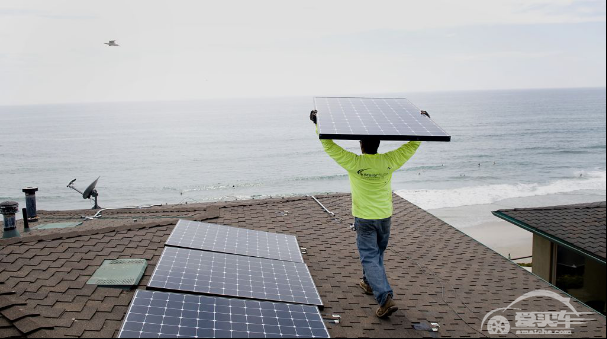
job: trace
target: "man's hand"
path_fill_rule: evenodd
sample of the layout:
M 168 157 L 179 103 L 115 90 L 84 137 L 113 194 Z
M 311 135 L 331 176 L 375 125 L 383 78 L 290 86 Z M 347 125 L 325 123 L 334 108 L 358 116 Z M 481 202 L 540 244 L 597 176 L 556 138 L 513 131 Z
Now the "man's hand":
M 317 124 L 317 110 L 312 110 L 310 114 L 310 120 L 315 124 Z
M 421 115 L 423 115 L 429 118 L 431 118 L 428 112 L 423 110 L 421 110 Z

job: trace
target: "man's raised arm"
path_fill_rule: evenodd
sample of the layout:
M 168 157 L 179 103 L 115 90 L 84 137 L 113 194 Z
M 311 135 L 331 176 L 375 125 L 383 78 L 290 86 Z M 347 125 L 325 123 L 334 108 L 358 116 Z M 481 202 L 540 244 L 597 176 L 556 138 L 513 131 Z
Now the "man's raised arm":
M 403 145 L 397 149 L 393 151 L 386 153 L 386 154 L 392 163 L 395 170 L 403 166 L 415 153 L 421 144 L 421 141 L 411 141 Z M 427 111 L 422 110 L 420 114 L 430 118 L 430 116 Z
M 342 167 L 348 171 L 353 171 L 356 167 L 356 163 L 357 155 L 351 152 L 347 151 L 338 145 L 332 140 L 328 139 L 320 139 L 322 145 L 326 153 L 335 161 Z M 313 110 L 310 114 L 310 119 L 316 126 L 316 131 L 318 135 L 317 116 L 317 111 Z
M 410 141 L 397 149 L 386 153 L 386 155 L 392 164 L 394 170 L 398 169 L 401 167 L 414 155 L 421 144 L 421 141 Z

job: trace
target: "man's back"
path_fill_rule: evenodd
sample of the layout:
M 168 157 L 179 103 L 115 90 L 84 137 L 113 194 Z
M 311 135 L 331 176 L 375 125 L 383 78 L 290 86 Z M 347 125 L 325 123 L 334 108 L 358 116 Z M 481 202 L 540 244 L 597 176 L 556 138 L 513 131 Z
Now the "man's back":
M 410 142 L 393 151 L 382 154 L 367 154 L 357 155 L 344 149 L 330 140 L 321 140 L 323 147 L 329 156 L 333 159 L 348 172 L 350 180 L 352 193 L 352 214 L 356 217 L 366 219 L 383 219 L 392 216 L 392 192 L 391 185 L 392 173 L 404 165 L 413 155 L 422 142 Z

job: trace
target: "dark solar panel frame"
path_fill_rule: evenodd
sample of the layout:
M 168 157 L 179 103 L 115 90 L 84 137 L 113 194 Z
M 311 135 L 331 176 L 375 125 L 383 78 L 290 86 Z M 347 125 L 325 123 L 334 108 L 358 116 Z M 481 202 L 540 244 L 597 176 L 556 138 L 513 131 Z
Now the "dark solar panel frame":
M 317 119 L 319 135 L 319 139 L 335 139 L 358 140 L 367 137 L 376 137 L 382 140 L 411 141 L 439 141 L 448 142 L 452 138 L 446 132 L 431 119 L 421 114 L 421 110 L 405 98 L 374 98 L 352 97 L 315 97 L 314 102 L 315 108 L 318 112 Z
M 299 338 L 304 337 L 329 338 L 329 334 L 317 307 L 304 305 L 204 296 L 141 290 L 137 290 L 126 315 L 118 336 L 120 338 L 149 338 L 168 337 L 191 338 L 199 337 L 206 338 L 245 338 L 250 337 Z
M 171 247 L 165 247 L 162 255 L 148 284 L 149 288 L 177 291 L 265 300 L 279 301 L 322 306 L 322 301 L 306 264 L 268 259 Z
M 236 254 L 264 258 L 304 263 L 299 245 L 295 236 L 291 235 L 266 232 L 215 224 L 183 220 L 179 220 L 166 243 L 167 246 L 204 250 L 223 253 Z

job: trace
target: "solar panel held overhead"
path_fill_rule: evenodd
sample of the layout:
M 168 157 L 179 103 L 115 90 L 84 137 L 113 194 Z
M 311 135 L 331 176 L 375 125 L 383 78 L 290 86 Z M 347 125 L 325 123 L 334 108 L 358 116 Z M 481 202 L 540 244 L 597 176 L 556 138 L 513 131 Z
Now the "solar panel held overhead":
M 451 137 L 428 116 L 421 114 L 421 110 L 414 105 L 406 98 L 373 98 L 351 97 L 315 97 L 314 101 L 317 112 L 319 139 L 339 139 L 358 140 L 368 137 L 374 137 L 384 140 L 437 141 L 450 141 Z

